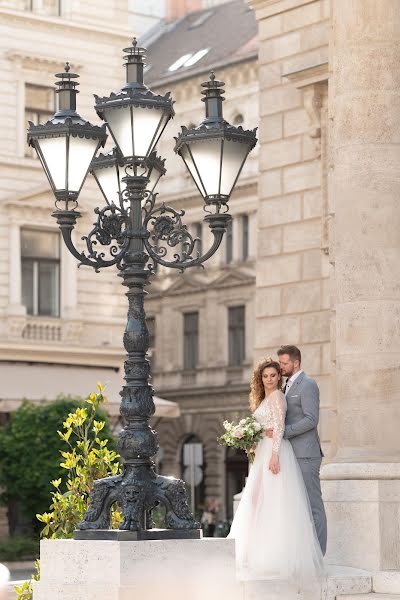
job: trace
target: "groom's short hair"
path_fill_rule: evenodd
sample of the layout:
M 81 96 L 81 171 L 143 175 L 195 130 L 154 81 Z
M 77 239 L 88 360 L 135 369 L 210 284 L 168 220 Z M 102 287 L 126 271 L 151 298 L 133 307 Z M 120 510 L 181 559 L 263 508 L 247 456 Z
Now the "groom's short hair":
M 298 347 L 297 347 L 293 345 L 283 345 L 277 352 L 278 356 L 285 354 L 289 355 L 289 356 L 292 361 L 297 360 L 301 363 L 301 353 Z

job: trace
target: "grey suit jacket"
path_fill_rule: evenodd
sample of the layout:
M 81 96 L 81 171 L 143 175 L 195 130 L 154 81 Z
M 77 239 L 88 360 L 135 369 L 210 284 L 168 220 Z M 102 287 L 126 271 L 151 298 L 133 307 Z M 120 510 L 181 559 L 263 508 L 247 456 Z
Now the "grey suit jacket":
M 317 383 L 310 377 L 303 372 L 299 375 L 290 388 L 286 396 L 287 408 L 284 438 L 288 439 L 291 443 L 295 454 L 297 458 L 314 458 L 323 456 L 320 443 L 317 427 L 319 419 L 319 389 Z

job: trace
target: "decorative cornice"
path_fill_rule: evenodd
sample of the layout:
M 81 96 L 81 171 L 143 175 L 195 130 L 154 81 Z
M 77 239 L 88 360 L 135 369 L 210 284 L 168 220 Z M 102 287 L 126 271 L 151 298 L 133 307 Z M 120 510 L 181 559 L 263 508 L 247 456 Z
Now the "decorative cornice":
M 163 191 L 162 198 L 163 196 L 163 201 L 167 204 L 172 204 L 176 202 L 183 202 L 187 203 L 188 200 L 199 200 L 200 196 L 198 189 L 193 185 L 193 189 L 187 190 L 180 192 L 169 194 Z M 253 188 L 257 186 L 258 182 L 258 178 L 254 175 L 243 179 L 239 179 L 235 187 L 231 197 L 231 202 L 240 191 L 241 195 L 247 188 Z
M 249 274 L 240 272 L 237 268 L 225 271 L 212 282 L 208 285 L 209 289 L 224 289 L 233 287 L 244 286 L 255 286 L 255 275 L 249 275 Z
M 199 67 L 198 69 L 187 72 L 178 73 L 167 77 L 152 81 L 150 79 L 150 84 L 152 88 L 179 83 L 192 79 L 200 77 L 203 79 L 205 74 L 209 74 L 210 70 L 219 70 L 249 62 L 253 62 L 257 65 L 258 52 L 252 52 L 245 56 L 237 56 L 210 64 L 205 67 Z
M 221 386 L 211 386 L 184 388 L 181 387 L 177 388 L 165 388 L 159 387 L 158 394 L 162 397 L 166 399 L 180 398 L 181 400 L 185 398 L 190 398 L 194 396 L 200 396 L 209 397 L 210 394 L 217 396 L 227 396 L 227 388 L 226 384 Z M 233 396 L 240 393 L 248 394 L 249 390 L 249 383 L 241 384 L 232 384 L 229 385 L 229 395 Z M 188 410 L 181 407 L 182 412 Z M 225 411 L 225 405 L 220 408 Z
M 178 102 L 190 101 L 198 98 L 200 88 L 204 78 L 205 72 L 208 76 L 211 67 L 198 72 L 187 73 L 184 79 L 171 78 L 153 82 L 149 82 L 153 90 L 158 89 L 159 93 L 165 93 L 166 89 L 171 89 L 175 101 Z M 240 63 L 222 63 L 219 65 L 214 65 L 213 69 L 218 72 L 218 77 L 222 78 L 229 89 L 236 89 L 248 86 L 252 83 L 258 86 L 258 80 L 257 76 L 258 70 L 258 66 L 257 57 L 253 57 L 251 60 L 247 60 L 246 68 L 238 68 Z
M 256 13 L 256 18 L 259 20 L 284 12 L 288 11 L 301 6 L 315 2 L 315 0 L 247 0 L 247 2 L 250 6 Z
M 12 49 L 6 52 L 6 57 L 12 62 L 20 66 L 25 69 L 43 71 L 43 70 L 47 71 L 51 74 L 64 68 L 65 61 L 57 60 L 47 56 L 29 53 L 23 53 L 17 50 Z M 82 70 L 82 64 L 78 64 L 74 63 L 74 67 L 78 70 Z
M 329 64 L 327 60 L 325 62 L 308 66 L 301 69 L 290 71 L 283 74 L 282 77 L 286 78 L 298 89 L 302 89 L 305 87 L 313 84 L 327 82 L 329 78 Z
M 55 29 L 64 30 L 79 30 L 94 34 L 102 37 L 106 36 L 113 37 L 123 40 L 122 45 L 132 38 L 130 30 L 122 31 L 120 29 L 104 28 L 94 24 L 81 23 L 76 21 L 58 17 L 53 17 L 45 15 L 41 15 L 26 11 L 21 11 L 10 9 L 0 8 L 0 21 L 3 16 L 8 25 L 13 21 L 23 21 L 38 25 L 42 24 L 48 27 L 51 26 Z

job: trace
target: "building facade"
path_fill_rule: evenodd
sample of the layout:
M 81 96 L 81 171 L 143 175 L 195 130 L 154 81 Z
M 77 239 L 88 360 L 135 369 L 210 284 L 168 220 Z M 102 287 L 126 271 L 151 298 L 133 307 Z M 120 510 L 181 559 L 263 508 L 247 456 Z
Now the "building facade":
M 97 379 L 108 384 L 111 412 L 117 414 L 123 354 L 121 341 L 126 315 L 125 299 L 121 289 L 116 293 L 116 272 L 104 272 L 98 275 L 85 267 L 78 270 L 76 262 L 61 242 L 58 228 L 52 217 L 53 197 L 41 166 L 26 143 L 27 121 L 44 122 L 55 112 L 54 74 L 62 72 L 66 61 L 80 74 L 78 104 L 80 114 L 93 122 L 99 122 L 93 108 L 93 91 L 102 94 L 119 89 L 124 79 L 122 64 L 122 49 L 130 43 L 130 35 L 126 28 L 127 0 L 115 0 L 100 5 L 93 0 L 14 0 L 10 2 L 1 0 L 0 4 L 1 124 L 0 157 L 1 169 L 0 192 L 0 375 L 2 383 L 0 397 L 0 418 L 3 423 L 10 412 L 16 409 L 24 397 L 35 401 L 52 400 L 60 394 L 85 396 L 94 389 Z M 82 215 L 76 233 L 77 240 L 89 230 L 93 221 L 93 210 L 99 198 L 95 183 L 89 177 L 81 196 Z

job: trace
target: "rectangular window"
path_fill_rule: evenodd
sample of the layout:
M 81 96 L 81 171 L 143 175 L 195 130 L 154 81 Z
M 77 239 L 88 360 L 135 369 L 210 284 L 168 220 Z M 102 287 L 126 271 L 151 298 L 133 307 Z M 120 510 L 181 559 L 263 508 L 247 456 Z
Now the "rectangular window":
M 55 111 L 55 95 L 54 88 L 30 84 L 25 84 L 25 120 L 26 126 L 29 120 L 36 125 L 45 123 L 47 121 L 52 117 Z M 36 154 L 33 148 L 26 146 L 26 156 L 35 157 Z
M 60 316 L 60 242 L 58 233 L 38 231 L 23 229 L 21 233 L 21 260 L 22 282 L 22 300 L 27 309 L 27 314 L 56 317 Z
M 245 358 L 245 306 L 237 306 L 235 307 L 229 307 L 228 312 L 228 334 L 229 356 L 229 366 L 240 366 L 243 362 Z
M 36 12 L 43 14 L 55 16 L 62 16 L 62 4 L 63 0 L 23 0 L 22 4 L 25 10 Z
M 249 220 L 248 215 L 242 215 L 242 259 L 245 260 L 248 258 L 249 244 Z
M 149 350 L 148 350 L 150 358 L 151 367 L 155 369 L 155 344 L 156 340 L 155 335 L 156 335 L 155 328 L 156 324 L 155 317 L 147 317 L 146 322 L 149 334 Z
M 233 236 L 232 223 L 232 219 L 228 224 L 226 232 L 226 263 L 228 264 L 232 262 L 233 258 Z
M 198 330 L 199 316 L 198 312 L 193 312 L 184 314 L 184 350 L 183 365 L 184 369 L 196 369 L 198 362 L 198 340 L 199 334 Z

